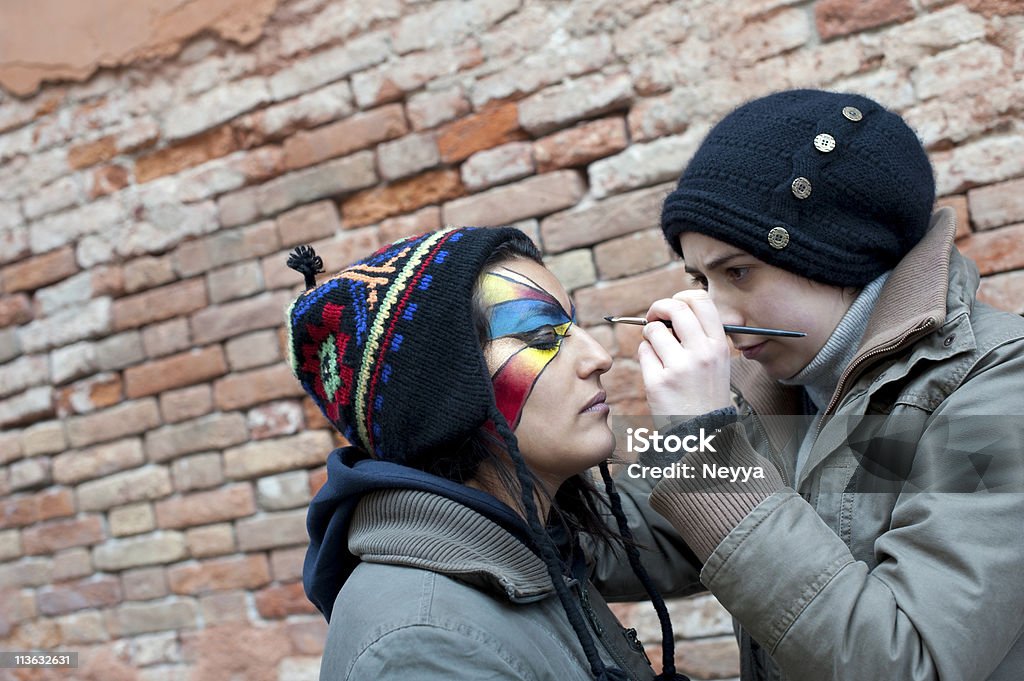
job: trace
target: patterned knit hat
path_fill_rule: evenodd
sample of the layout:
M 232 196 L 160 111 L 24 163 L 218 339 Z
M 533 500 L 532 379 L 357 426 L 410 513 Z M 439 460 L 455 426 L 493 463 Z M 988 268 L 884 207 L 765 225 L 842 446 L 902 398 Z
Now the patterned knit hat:
M 768 263 L 817 281 L 840 286 L 862 286 L 890 269 L 922 238 L 928 227 L 935 196 L 935 184 L 928 158 L 917 136 L 901 118 L 864 96 L 811 90 L 793 90 L 770 95 L 741 106 L 714 127 L 691 160 L 674 191 L 664 201 L 661 223 L 665 237 L 680 256 L 679 235 L 691 230 L 731 244 Z
M 308 288 L 288 308 L 288 357 L 293 373 L 330 422 L 353 444 L 375 457 L 414 467 L 437 454 L 450 454 L 486 421 L 494 393 L 472 319 L 472 295 L 483 264 L 494 249 L 507 240 L 529 240 L 522 232 L 510 228 L 488 229 L 463 228 L 440 231 L 396 241 L 317 285 L 311 273 L 306 273 Z M 295 253 L 290 265 L 301 260 L 301 252 Z

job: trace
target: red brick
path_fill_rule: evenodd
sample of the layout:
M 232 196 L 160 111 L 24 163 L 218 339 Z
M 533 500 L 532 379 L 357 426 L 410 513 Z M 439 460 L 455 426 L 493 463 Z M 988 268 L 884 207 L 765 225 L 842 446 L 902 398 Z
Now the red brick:
M 122 594 L 119 580 L 113 576 L 104 575 L 79 581 L 41 588 L 37 595 L 40 612 L 46 615 L 59 615 L 80 610 L 115 605 L 121 602 Z
M 168 582 L 172 592 L 179 594 L 196 594 L 233 589 L 255 589 L 270 582 L 270 572 L 266 554 L 255 554 L 242 557 L 232 557 L 209 560 L 200 563 L 168 567 L 167 573 Z
M 647 271 L 669 263 L 673 256 L 670 248 L 665 241 L 661 229 L 652 229 L 638 232 L 604 242 L 595 246 L 593 250 L 595 263 L 601 279 L 607 280 Z
M 455 121 L 443 127 L 438 133 L 437 142 L 443 162 L 449 163 L 461 161 L 476 152 L 510 142 L 524 139 L 528 136 L 520 127 L 516 103 L 508 103 L 486 108 L 476 114 Z
M 14 497 L 8 497 L 0 499 L 0 529 L 32 525 L 48 519 L 70 516 L 75 513 L 73 497 L 71 490 L 63 488 L 56 488 L 33 494 Z
M 81 144 L 70 148 L 68 152 L 68 163 L 71 168 L 77 170 L 109 160 L 118 154 L 116 141 L 113 136 L 109 135 L 97 140 Z
M 815 18 L 820 37 L 825 40 L 876 27 L 895 22 L 905 21 L 916 16 L 910 0 L 822 0 L 815 6 Z
M 302 402 L 304 418 L 307 429 L 327 429 L 332 428 L 330 423 L 312 400 L 307 397 Z
M 288 138 L 283 145 L 284 167 L 290 170 L 304 167 L 370 147 L 380 142 L 402 136 L 409 130 L 400 104 L 394 104 L 354 115 L 341 121 L 308 131 L 300 132 Z
M 91 199 L 95 199 L 117 191 L 123 188 L 129 184 L 129 172 L 125 167 L 114 164 L 98 168 L 93 171 L 92 180 L 92 186 L 89 194 Z
M 605 315 L 627 315 L 643 313 L 657 299 L 670 297 L 684 287 L 682 283 L 683 278 L 682 267 L 675 265 L 608 283 L 600 281 L 596 286 L 579 289 L 575 292 L 578 319 L 581 324 L 599 324 Z
M 104 535 L 100 516 L 94 515 L 78 519 L 59 520 L 26 528 L 22 534 L 23 551 L 27 555 L 49 554 L 67 548 L 92 545 L 103 541 Z
M 28 296 L 24 294 L 16 295 L 4 295 L 0 300 L 0 328 L 4 328 L 11 327 L 27 323 L 33 319 L 32 305 Z
M 305 595 L 302 582 L 296 582 L 291 584 L 267 587 L 255 594 L 255 602 L 257 610 L 262 617 L 268 619 L 281 619 L 289 615 L 298 614 L 312 614 L 318 611 Z
M 594 160 L 611 155 L 625 148 L 627 144 L 625 123 L 622 118 L 615 117 L 585 123 L 540 139 L 534 143 L 534 153 L 538 173 L 544 173 L 555 169 L 582 166 Z
M 140 184 L 148 182 L 159 177 L 176 173 L 187 168 L 194 167 L 212 159 L 221 157 L 236 151 L 239 147 L 232 129 L 228 124 L 151 153 L 140 158 L 136 162 L 135 171 L 136 181 Z
M 121 403 L 99 412 L 65 419 L 69 441 L 72 447 L 82 447 L 96 443 L 108 441 L 129 435 L 136 435 L 147 431 L 159 425 L 160 421 L 156 400 L 152 399 Z
M 657 224 L 662 202 L 674 185 L 664 184 L 605 199 L 580 210 L 570 210 L 550 216 L 541 222 L 541 234 L 547 253 L 556 253 L 576 247 L 589 245 L 620 236 Z
M 976 263 L 980 273 L 984 275 L 1024 268 L 1024 223 L 989 231 L 976 233 L 959 241 L 958 246 L 962 253 Z
M 1019 0 L 964 0 L 964 4 L 973 11 L 980 13 L 987 17 L 998 16 L 1013 16 L 1021 14 L 1021 6 Z
M 288 621 L 285 626 L 295 654 L 313 656 L 322 656 L 326 640 L 327 627 L 325 622 L 321 620 Z
M 209 524 L 249 516 L 256 512 L 255 503 L 251 485 L 244 483 L 239 483 L 213 490 L 168 498 L 156 502 L 155 507 L 157 523 L 160 528 L 178 529 Z
M 165 423 L 175 423 L 207 414 L 213 410 L 212 397 L 212 392 L 209 385 L 203 384 L 161 394 L 159 398 L 160 404 L 160 412 Z
M 434 204 L 464 195 L 465 191 L 458 171 L 445 169 L 432 171 L 382 187 L 367 190 L 354 195 L 341 204 L 344 228 L 349 228 L 371 224 L 392 216 L 409 213 L 427 205 Z
M 222 348 L 219 344 L 198 350 L 194 350 L 126 369 L 124 375 L 126 396 L 131 399 L 155 394 L 172 389 L 204 382 L 227 373 L 228 369 Z
M 114 331 L 129 329 L 183 315 L 205 308 L 208 303 L 205 283 L 202 278 L 194 278 L 122 298 L 114 301 L 112 311 Z
M 58 388 L 56 396 L 58 416 L 65 417 L 72 414 L 81 414 L 101 410 L 119 403 L 124 399 L 122 376 L 117 373 L 106 373 L 91 377 L 69 386 Z
M 3 290 L 7 293 L 12 293 L 20 291 L 32 291 L 62 280 L 74 274 L 79 270 L 72 247 L 65 247 L 12 264 L 3 269 Z

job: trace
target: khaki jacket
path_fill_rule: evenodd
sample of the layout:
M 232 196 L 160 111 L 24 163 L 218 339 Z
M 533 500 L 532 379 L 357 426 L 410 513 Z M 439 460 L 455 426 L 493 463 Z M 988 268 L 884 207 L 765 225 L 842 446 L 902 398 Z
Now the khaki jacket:
M 745 425 L 728 426 L 719 441 L 767 458 L 782 471 L 786 486 L 770 495 L 726 535 L 702 567 L 699 578 L 738 621 L 743 681 L 784 680 L 1018 681 L 1024 678 L 1024 441 L 1024 320 L 977 302 L 978 270 L 952 246 L 956 227 L 952 209 L 938 210 L 928 235 L 892 270 L 873 312 L 856 358 L 846 369 L 826 411 L 799 480 L 792 477 L 800 437 L 780 415 L 801 413 L 801 389 L 784 386 L 766 376 L 757 364 L 740 359 L 734 366 L 733 379 Z M 682 555 L 667 555 L 656 576 L 671 592 L 670 570 L 678 573 L 677 587 L 692 584 L 693 570 Z M 676 493 L 670 480 L 658 483 L 652 497 Z M 702 519 L 670 517 L 677 529 Z

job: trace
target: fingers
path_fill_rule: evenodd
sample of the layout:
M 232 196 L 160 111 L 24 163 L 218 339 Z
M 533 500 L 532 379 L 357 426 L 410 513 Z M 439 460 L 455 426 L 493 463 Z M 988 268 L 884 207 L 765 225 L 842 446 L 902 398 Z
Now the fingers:
M 699 289 L 681 291 L 673 295 L 672 299 L 686 304 L 693 312 L 707 337 L 719 340 L 727 340 L 718 310 L 711 298 L 705 290 Z

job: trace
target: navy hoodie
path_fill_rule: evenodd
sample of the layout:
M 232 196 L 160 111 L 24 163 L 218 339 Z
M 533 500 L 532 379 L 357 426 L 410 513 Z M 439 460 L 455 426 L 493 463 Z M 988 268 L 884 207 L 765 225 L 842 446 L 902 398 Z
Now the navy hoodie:
M 526 522 L 509 507 L 488 493 L 415 469 L 391 462 L 368 459 L 362 451 L 354 447 L 344 447 L 332 451 L 327 460 L 327 480 L 311 502 L 307 517 L 307 528 L 310 538 L 303 569 L 303 581 L 306 594 L 329 621 L 336 597 L 360 560 L 348 551 L 348 532 L 351 519 L 360 498 L 368 492 L 386 489 L 408 489 L 431 492 L 460 503 L 478 512 L 501 526 L 532 548 L 533 544 Z

